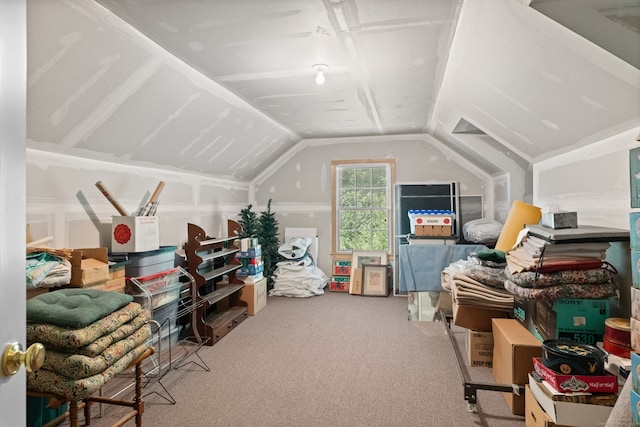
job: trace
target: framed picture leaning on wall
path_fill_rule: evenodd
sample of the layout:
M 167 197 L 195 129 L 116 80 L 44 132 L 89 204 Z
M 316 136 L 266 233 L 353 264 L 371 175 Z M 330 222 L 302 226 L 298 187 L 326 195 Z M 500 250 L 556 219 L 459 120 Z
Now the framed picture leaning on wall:
M 355 283 L 356 277 L 362 277 L 364 264 L 383 265 L 386 269 L 387 261 L 387 253 L 384 251 L 354 251 L 352 254 L 351 269 L 350 282 L 351 284 Z
M 387 275 L 387 265 L 364 264 L 362 268 L 363 273 L 362 286 L 362 295 L 371 296 L 388 296 Z

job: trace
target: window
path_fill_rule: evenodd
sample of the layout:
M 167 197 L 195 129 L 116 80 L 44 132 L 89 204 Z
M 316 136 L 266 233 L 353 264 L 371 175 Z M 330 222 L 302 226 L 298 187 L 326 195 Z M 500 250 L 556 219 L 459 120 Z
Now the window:
M 382 160 L 352 161 L 332 161 L 332 174 L 334 195 L 332 204 L 334 223 L 333 249 L 335 253 L 358 251 L 385 251 L 390 252 L 392 240 L 391 234 L 392 228 L 392 190 L 395 178 L 395 160 L 386 159 Z

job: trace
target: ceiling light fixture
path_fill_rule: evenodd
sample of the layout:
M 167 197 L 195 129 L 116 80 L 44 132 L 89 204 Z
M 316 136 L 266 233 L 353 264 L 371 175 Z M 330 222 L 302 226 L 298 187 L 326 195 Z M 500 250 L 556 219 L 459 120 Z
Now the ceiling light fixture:
M 329 67 L 325 64 L 316 64 L 311 67 L 316 71 L 316 75 L 315 82 L 319 85 L 320 85 L 324 84 L 326 80 L 325 78 L 324 71 Z

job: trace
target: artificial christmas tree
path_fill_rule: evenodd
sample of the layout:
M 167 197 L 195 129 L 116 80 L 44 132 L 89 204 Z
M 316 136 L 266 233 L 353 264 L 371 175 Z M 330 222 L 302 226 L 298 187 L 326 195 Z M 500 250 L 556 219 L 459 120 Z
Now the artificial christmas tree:
M 267 279 L 267 285 L 270 290 L 273 285 L 273 280 L 272 276 L 279 258 L 278 250 L 279 246 L 278 232 L 278 222 L 275 218 L 275 213 L 271 212 L 271 198 L 268 203 L 266 211 L 262 211 L 258 221 L 259 225 L 257 233 L 257 236 L 262 248 L 262 260 L 264 264 L 264 275 Z
M 260 225 L 258 219 L 257 214 L 252 211 L 252 204 L 249 204 L 246 208 L 242 209 L 239 215 L 240 219 L 238 221 L 242 228 L 238 237 L 241 238 L 251 238 L 258 237 L 258 229 Z

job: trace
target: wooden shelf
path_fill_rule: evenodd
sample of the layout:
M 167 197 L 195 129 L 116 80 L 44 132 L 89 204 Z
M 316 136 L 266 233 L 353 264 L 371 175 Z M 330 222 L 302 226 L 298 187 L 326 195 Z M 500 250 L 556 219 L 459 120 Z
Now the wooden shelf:
M 201 296 L 201 300 L 205 301 L 209 304 L 214 304 L 219 301 L 237 292 L 245 286 L 244 284 L 238 284 L 236 285 L 229 285 L 219 286 L 219 288 L 212 292 L 208 294 Z
M 225 257 L 232 254 L 239 252 L 239 248 L 227 248 L 219 251 L 215 252 L 208 253 L 202 256 L 201 255 L 202 262 L 206 262 L 214 260 L 218 258 Z
M 202 228 L 194 224 L 188 224 L 188 240 L 184 247 L 189 271 L 194 279 L 191 289 L 191 298 L 197 308 L 190 327 L 193 336 L 202 337 L 204 345 L 213 345 L 245 319 L 248 315 L 246 302 L 240 300 L 240 293 L 245 284 L 236 278 L 236 272 L 241 266 L 234 256 L 239 250 L 235 243 L 241 231 L 240 225 L 236 221 L 228 220 L 227 227 L 227 236 L 219 238 L 209 237 Z M 228 277 L 228 282 L 222 283 L 223 276 Z
M 219 277 L 222 277 L 223 275 L 234 271 L 242 266 L 239 264 L 230 264 L 213 270 L 207 273 L 202 274 L 206 281 L 209 281 Z

